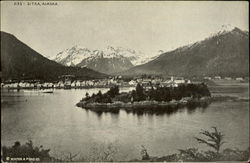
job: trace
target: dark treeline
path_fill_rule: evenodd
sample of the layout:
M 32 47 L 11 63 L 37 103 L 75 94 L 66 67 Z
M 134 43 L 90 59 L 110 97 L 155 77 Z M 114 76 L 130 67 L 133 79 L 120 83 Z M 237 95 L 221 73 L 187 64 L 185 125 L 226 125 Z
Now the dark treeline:
M 211 96 L 210 92 L 207 87 L 204 83 L 200 83 L 202 84 L 181 84 L 177 87 L 155 87 L 157 88 L 150 87 L 152 88 L 147 91 L 139 84 L 136 86 L 136 90 L 133 90 L 132 92 L 132 96 L 134 100 L 135 101 L 152 100 L 159 101 L 163 101 L 180 100 L 184 97 L 200 98 L 206 96 Z
M 119 93 L 119 87 L 117 86 L 112 87 L 107 93 L 102 94 L 101 90 L 97 94 L 93 94 L 91 97 L 88 93 L 86 93 L 86 97 L 82 100 L 89 103 L 93 102 L 104 103 L 111 103 L 115 101 L 130 102 L 139 101 L 143 101 L 147 100 L 152 101 L 164 101 L 168 102 L 172 100 L 180 100 L 185 97 L 198 98 L 200 98 L 206 96 L 211 96 L 210 92 L 207 86 L 203 83 L 199 84 L 182 84 L 177 87 L 161 87 L 157 86 L 155 89 L 152 85 L 151 88 L 147 90 L 142 86 L 139 84 L 137 84 L 136 89 L 131 92 L 127 93 Z
M 119 87 L 117 86 L 113 86 L 115 87 L 111 87 L 109 91 L 107 93 L 103 94 L 102 93 L 100 90 L 97 94 L 95 94 L 93 93 L 91 97 L 90 97 L 88 93 L 87 92 L 85 96 L 87 96 L 82 100 L 89 102 L 107 103 L 112 103 L 112 98 L 113 98 L 117 95 L 119 95 Z
M 20 162 L 39 161 L 43 161 L 48 162 L 53 160 L 53 156 L 52 158 L 49 153 L 50 151 L 50 149 L 43 149 L 43 146 L 37 147 L 39 146 L 34 146 L 32 141 L 28 141 L 27 143 L 23 144 L 22 144 L 18 141 L 16 142 L 15 142 L 13 146 L 9 147 L 5 146 L 2 147 L 2 152 L 3 150 L 2 157 L 3 161 L 12 162 L 16 162 L 16 161 Z M 11 160 L 14 159 L 16 160 Z M 31 159 L 33 160 L 30 160 Z

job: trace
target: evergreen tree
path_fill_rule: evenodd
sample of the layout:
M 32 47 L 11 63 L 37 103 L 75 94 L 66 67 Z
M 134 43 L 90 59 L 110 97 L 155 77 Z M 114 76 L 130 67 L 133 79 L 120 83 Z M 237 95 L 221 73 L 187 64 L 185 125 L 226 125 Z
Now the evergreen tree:
M 90 97 L 89 98 L 89 93 L 87 92 L 86 91 L 85 98 L 87 101 Z
M 136 87 L 136 94 L 138 98 L 139 101 L 146 99 L 145 98 L 143 91 L 143 87 L 138 83 Z

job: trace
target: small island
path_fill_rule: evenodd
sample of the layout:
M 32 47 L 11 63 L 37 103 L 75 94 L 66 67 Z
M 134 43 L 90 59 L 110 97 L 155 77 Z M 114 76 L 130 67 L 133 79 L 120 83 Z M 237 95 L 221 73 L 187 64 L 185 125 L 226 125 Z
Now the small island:
M 176 87 L 165 87 L 153 86 L 145 88 L 138 83 L 134 91 L 126 92 L 119 92 L 119 87 L 117 86 L 111 87 L 110 90 L 103 94 L 100 90 L 98 93 L 91 96 L 87 93 L 85 97 L 78 103 L 76 105 L 85 109 L 89 109 L 95 111 L 108 112 L 117 111 L 121 109 L 124 109 L 129 111 L 146 109 L 146 110 L 159 108 L 163 109 L 176 108 L 188 106 L 197 106 L 208 105 L 211 101 L 211 94 L 206 84 L 202 83 L 198 84 L 181 84 Z

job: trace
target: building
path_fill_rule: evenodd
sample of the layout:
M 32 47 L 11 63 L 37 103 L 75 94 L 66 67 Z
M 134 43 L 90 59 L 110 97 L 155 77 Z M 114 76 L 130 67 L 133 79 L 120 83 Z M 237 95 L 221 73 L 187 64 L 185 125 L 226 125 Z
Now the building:
M 134 86 L 138 83 L 136 81 L 132 80 L 131 81 L 130 80 L 128 84 L 132 86 Z
M 236 78 L 237 81 L 243 81 L 243 78 L 241 77 Z
M 170 80 L 171 83 L 173 83 L 171 84 L 175 86 L 179 84 L 183 84 L 187 82 L 185 81 L 184 77 L 174 77 L 172 76 Z
M 225 80 L 232 80 L 232 78 L 230 77 L 225 77 Z
M 208 76 L 204 77 L 205 80 L 211 80 L 212 78 Z
M 173 83 L 180 84 L 184 84 L 185 82 L 185 80 L 183 79 L 178 79 L 173 81 L 175 82 Z
M 222 78 L 219 76 L 215 76 L 214 79 L 219 80 Z

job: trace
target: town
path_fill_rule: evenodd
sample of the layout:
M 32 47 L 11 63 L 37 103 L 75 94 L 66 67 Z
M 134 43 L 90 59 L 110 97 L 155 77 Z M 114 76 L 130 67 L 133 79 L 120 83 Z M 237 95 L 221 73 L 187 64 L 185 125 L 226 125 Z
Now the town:
M 105 79 L 85 80 L 75 80 L 73 75 L 64 75 L 60 76 L 60 80 L 55 82 L 45 82 L 38 80 L 23 80 L 19 81 L 9 80 L 1 82 L 1 88 L 10 89 L 53 89 L 51 88 L 60 89 L 73 89 L 96 88 L 109 88 L 115 85 L 122 87 L 135 87 L 138 83 L 145 87 L 157 86 L 162 87 L 178 87 L 179 84 L 200 83 L 206 81 L 216 81 L 222 80 L 227 81 L 248 82 L 250 77 L 238 77 L 234 78 L 230 77 L 225 77 L 223 78 L 219 76 L 209 77 L 207 76 L 199 79 L 195 78 L 188 79 L 183 77 L 175 77 L 173 76 L 165 78 L 159 77 L 141 77 L 143 76 L 137 77 L 132 78 L 134 79 L 129 79 L 122 76 L 118 76 L 110 77 Z

